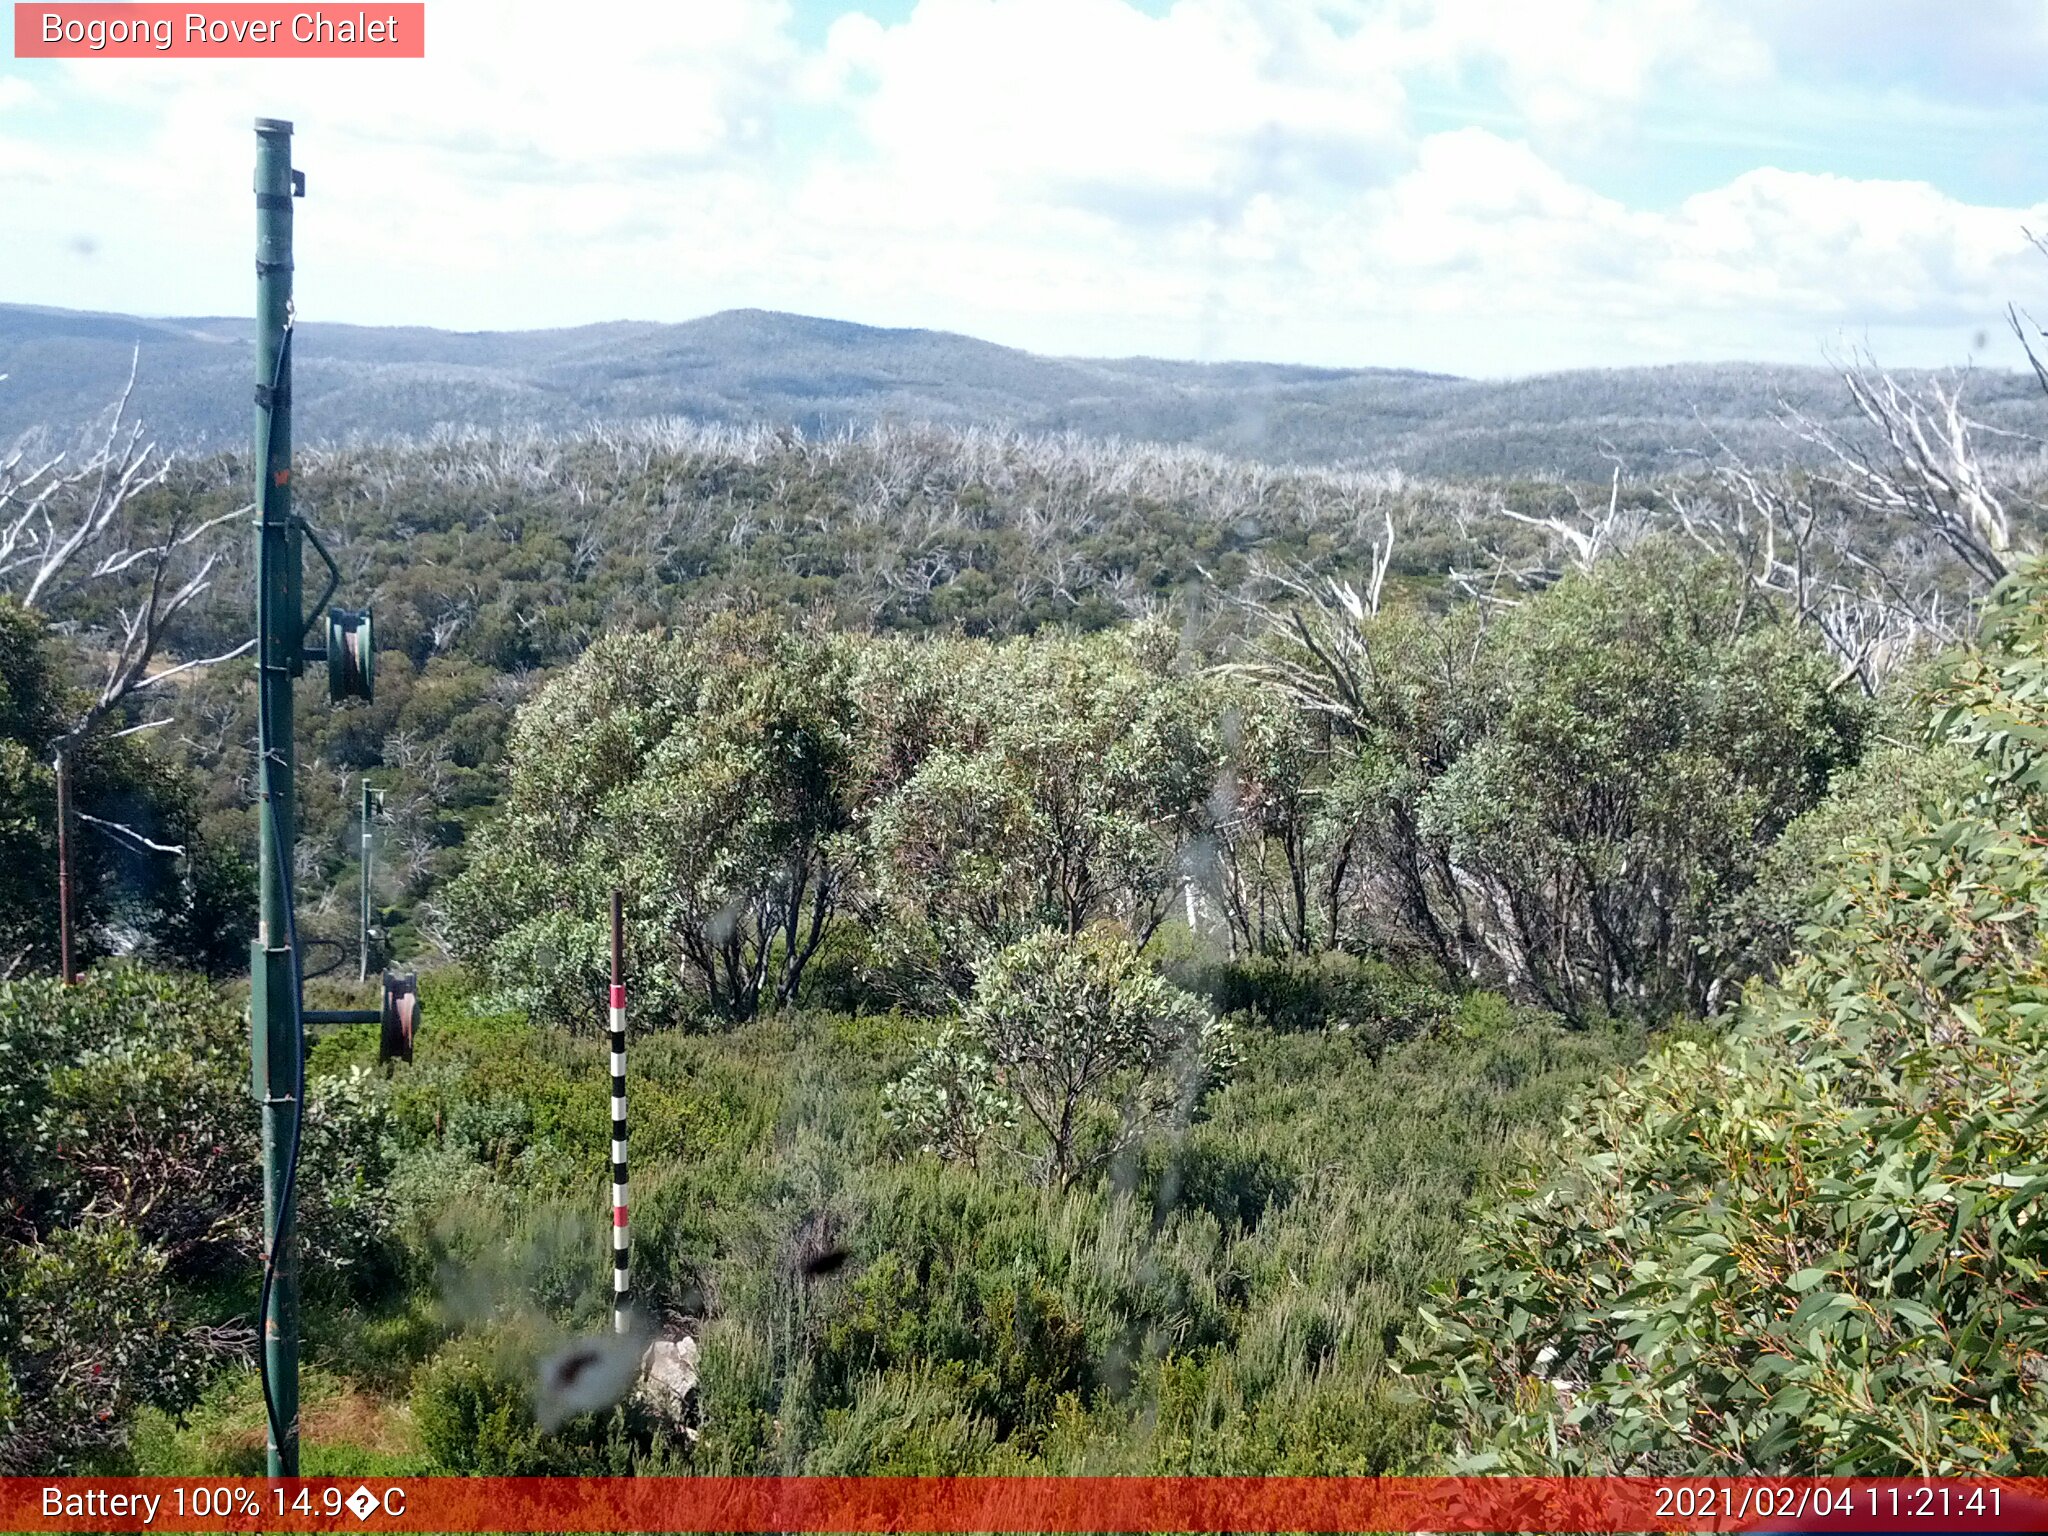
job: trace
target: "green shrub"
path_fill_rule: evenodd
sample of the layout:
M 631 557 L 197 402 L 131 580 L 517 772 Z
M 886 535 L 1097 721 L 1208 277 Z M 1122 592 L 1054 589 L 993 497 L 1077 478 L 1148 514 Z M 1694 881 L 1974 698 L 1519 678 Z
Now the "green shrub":
M 19 1407 L 9 1440 L 46 1449 L 49 1464 L 120 1443 L 138 1404 L 181 1405 L 223 1360 L 245 1353 L 263 1240 L 258 1111 L 249 1093 L 247 1020 L 234 1002 L 209 984 L 126 965 L 96 967 L 71 988 L 39 981 L 0 984 L 0 1060 L 8 1069 L 0 1095 L 0 1186 L 23 1238 L 0 1253 L 0 1272 L 11 1277 L 5 1325 Z M 308 1298 L 343 1300 L 389 1277 L 392 1254 L 383 1085 L 361 1067 L 309 1080 L 298 1197 L 302 1273 Z M 59 1298 L 73 1287 L 84 1300 L 72 1307 Z
M 264 1415 L 260 1379 L 253 1370 L 219 1373 L 193 1403 L 177 1414 L 146 1406 L 136 1414 L 129 1449 L 137 1476 L 263 1476 L 266 1467 Z
M 529 1352 L 509 1362 L 504 1349 L 493 1340 L 466 1339 L 451 1345 L 418 1372 L 410 1401 L 423 1447 L 437 1465 L 451 1472 L 475 1475 L 536 1475 L 555 1470 L 556 1461 L 533 1414 L 531 1373 L 535 1359 Z
M 192 1400 L 220 1361 L 248 1346 L 247 1334 L 196 1326 L 179 1316 L 167 1277 L 168 1259 L 126 1227 L 103 1219 L 55 1228 L 42 1242 L 15 1247 L 0 1267 L 0 1346 L 8 1363 L 8 1390 L 0 1395 L 0 1471 L 48 1473 L 76 1469 L 83 1459 L 121 1443 L 135 1409 L 146 1403 L 179 1410 Z
M 1156 1375 L 1157 1420 L 1151 1450 L 1159 1474 L 1191 1476 L 1363 1476 L 1412 1475 L 1436 1470 L 1425 1458 L 1426 1414 L 1415 1403 L 1396 1400 L 1391 1383 L 1335 1369 L 1301 1369 L 1274 1389 L 1251 1391 L 1228 1353 L 1221 1352 L 1161 1362 Z
M 1128 937 L 1107 924 L 1073 934 L 1046 928 L 1005 949 L 985 966 L 963 1015 L 933 1033 L 912 1069 L 889 1090 L 886 1103 L 893 1119 L 929 1150 L 974 1161 L 983 1142 L 992 1138 L 1031 1163 L 1039 1177 L 1066 1187 L 1159 1127 L 1188 1116 L 1209 1081 L 1227 1070 L 1231 1055 L 1229 1026 L 1211 1017 L 1195 998 L 1159 976 Z
M 0 983 L 0 1199 L 11 1210 L 30 1216 L 47 1207 L 52 1182 L 68 1182 L 54 1127 L 47 1126 L 56 1087 L 83 1052 L 133 1047 L 206 1051 L 225 1047 L 219 1017 L 227 1010 L 209 986 L 126 964 L 95 967 L 69 988 L 49 978 Z M 144 1106 L 151 1120 L 178 1107 L 174 1096 L 167 1104 Z
M 977 1412 L 949 1372 L 915 1374 L 896 1373 L 878 1378 L 848 1406 L 825 1415 L 823 1447 L 806 1463 L 806 1473 L 824 1476 L 962 1476 L 988 1471 L 998 1439 L 996 1428 Z
M 1248 1146 L 1235 1137 L 1218 1134 L 1212 1126 L 1197 1126 L 1180 1140 L 1157 1139 L 1146 1147 L 1137 1184 L 1141 1197 L 1149 1200 L 1161 1221 L 1174 1210 L 1202 1210 L 1214 1218 L 1224 1232 L 1253 1232 L 1267 1211 L 1290 1200 L 1298 1188 L 1298 1176 L 1286 1161 L 1267 1148 Z
M 417 1373 L 410 1404 L 422 1447 L 441 1471 L 483 1476 L 626 1475 L 636 1471 L 653 1444 L 652 1431 L 635 1403 L 575 1417 L 550 1434 L 535 1418 L 535 1389 L 546 1348 L 540 1331 L 514 1321 L 452 1342 Z
M 865 1378 L 892 1370 L 918 1370 L 945 1384 L 951 1399 L 1004 1438 L 1046 1424 L 1060 1396 L 1083 1393 L 1091 1384 L 1093 1362 L 1086 1330 L 1044 1278 L 1017 1268 L 981 1276 L 955 1267 L 940 1275 L 919 1271 L 894 1254 L 884 1254 L 855 1278 L 823 1325 L 812 1359 L 818 1389 L 830 1403 L 855 1400 Z
M 1798 930 L 1812 908 L 1840 878 L 1849 873 L 1867 848 L 1873 829 L 1896 825 L 1930 801 L 1963 799 L 1979 786 L 1983 775 L 1968 753 L 1952 742 L 1913 740 L 1876 745 L 1860 761 L 1836 774 L 1826 798 L 1791 822 L 1758 862 L 1756 882 L 1730 899 L 1717 916 L 1715 942 L 1731 956 L 1730 978 L 1771 970 L 1791 959 L 1797 948 Z
M 0 1049 L 23 1067 L 5 1094 L 7 1179 L 15 1205 L 40 1225 L 84 1218 L 127 1223 L 180 1274 L 252 1263 L 262 1250 L 259 1115 L 248 1088 L 248 1021 L 236 1004 L 207 983 L 122 965 L 99 966 L 70 988 L 44 981 L 0 983 Z M 360 1067 L 332 1077 L 310 1077 L 298 1192 L 304 1271 L 315 1285 L 374 1272 L 390 1227 L 384 1199 L 386 1102 L 381 1082 Z
M 1243 1013 L 1256 1025 L 1281 1033 L 1320 1030 L 1352 1035 L 1373 1056 L 1390 1043 L 1421 1036 L 1458 1007 L 1457 998 L 1438 984 L 1380 960 L 1327 951 L 1310 957 L 1254 956 L 1198 972 L 1198 985 L 1224 1015 Z
M 742 1319 L 712 1319 L 702 1334 L 699 1367 L 699 1391 L 705 1404 L 717 1403 L 717 1410 L 705 1415 L 699 1442 L 692 1448 L 691 1466 L 707 1475 L 766 1475 L 785 1470 L 779 1458 L 778 1431 L 782 1393 L 775 1352 L 763 1331 Z
M 1460 999 L 1453 1023 L 1456 1032 L 1464 1039 L 1477 1041 L 1498 1038 L 1512 1028 L 1515 1011 L 1506 998 L 1495 992 L 1475 991 Z
M 1476 1227 L 1466 1279 L 1429 1312 L 1412 1372 L 1437 1391 L 1472 1469 L 1614 1472 L 2040 1473 L 2048 1470 L 2048 1128 L 2040 1104 L 2048 1067 L 2048 837 L 2048 570 L 2036 565 L 1994 594 L 1981 650 L 1957 662 L 1936 703 L 1935 731 L 1972 760 L 1975 793 L 1948 793 L 1839 854 L 1831 890 L 1809 911 L 1800 954 L 1774 985 L 1754 987 L 1725 1040 L 1677 1042 L 1571 1119 L 1556 1156 L 1530 1168 Z
M 261 1167 L 255 1154 L 258 1116 L 248 1088 L 245 1032 L 230 1034 L 210 1012 L 188 1014 L 151 1010 L 147 1016 L 122 1018 L 102 1042 L 46 1069 L 46 1103 L 36 1122 L 36 1141 L 46 1160 L 46 1198 L 69 1216 L 107 1219 L 127 1225 L 175 1264 L 188 1269 L 261 1250 Z M 170 1026 L 151 1031 L 144 1020 Z

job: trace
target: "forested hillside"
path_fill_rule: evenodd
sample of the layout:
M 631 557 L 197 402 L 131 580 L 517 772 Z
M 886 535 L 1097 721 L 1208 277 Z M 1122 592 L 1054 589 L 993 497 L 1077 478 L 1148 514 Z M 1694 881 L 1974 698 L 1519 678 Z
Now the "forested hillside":
M 375 704 L 331 711 L 308 682 L 301 703 L 300 859 L 311 931 L 352 938 L 356 784 L 366 771 L 388 791 L 379 844 L 380 890 L 400 957 L 441 948 L 425 899 L 465 866 L 472 830 L 502 796 L 512 712 L 547 676 L 609 632 L 698 627 L 713 612 L 755 612 L 844 632 L 1002 639 L 1052 627 L 1092 632 L 1153 618 L 1178 635 L 1189 667 L 1267 662 L 1269 689 L 1298 694 L 1303 679 L 1270 644 L 1247 650 L 1284 608 L 1337 627 L 1330 654 L 1354 672 L 1364 655 L 1346 636 L 1337 581 L 1369 586 L 1376 568 L 1390 632 L 1426 614 L 1482 632 L 1503 603 L 1544 589 L 1566 571 L 1650 539 L 1728 562 L 1751 623 L 1785 608 L 1866 694 L 1916 647 L 1961 637 L 1976 573 L 1923 520 L 1857 502 L 1854 485 L 1759 480 L 1745 472 L 1594 486 L 1554 481 L 1413 481 L 1385 474 L 1276 469 L 1195 452 L 931 429 L 877 432 L 813 443 L 793 435 L 679 427 L 564 438 L 472 438 L 301 454 L 297 494 L 344 570 L 345 593 L 377 614 L 379 687 Z M 198 779 L 158 841 L 204 849 L 195 868 L 222 874 L 254 844 L 245 743 L 255 729 L 245 667 L 230 665 L 184 673 L 166 693 L 178 723 L 149 762 Z M 246 543 L 223 526 L 210 535 L 208 585 L 167 621 L 166 644 L 182 657 L 218 656 L 243 641 L 251 608 Z M 137 502 L 137 516 L 190 529 L 235 512 L 239 461 L 227 456 L 176 463 Z M 1396 750 L 1437 773 L 1451 765 L 1436 721 L 1396 714 L 1365 728 L 1417 733 Z M 1311 716 L 1356 708 L 1369 677 L 1308 678 Z M 88 623 L 110 623 L 119 593 L 87 585 L 64 603 Z M 1454 645 L 1449 635 L 1399 642 L 1418 667 L 1426 645 Z M 132 845 L 121 852 L 141 878 L 161 869 Z M 1786 588 L 1795 538 L 1804 549 L 1796 592 Z M 2032 503 L 2021 494 L 2011 512 L 2024 530 Z M 1479 671 L 1445 685 L 1494 686 Z M 1881 558 L 1884 584 L 1858 563 Z
M 413 1061 L 380 1065 L 369 1026 L 322 1027 L 309 1078 L 307 1471 L 1428 1472 L 1451 1466 L 1624 1470 L 2044 1470 L 2034 1206 L 2048 1181 L 2038 1116 L 2041 599 L 2039 469 L 1907 382 L 1863 375 L 1803 466 L 1726 457 L 1658 477 L 1423 479 L 995 431 L 887 428 L 835 435 L 675 426 L 368 443 L 302 453 L 294 492 L 378 626 L 377 699 L 332 708 L 309 677 L 299 702 L 301 927 L 318 960 L 353 961 L 356 792 L 365 773 L 388 793 L 376 840 L 385 952 L 424 969 L 428 1011 Z M 244 1023 L 253 729 L 241 459 L 165 461 L 117 429 L 78 467 L 0 458 L 19 521 L 0 559 L 0 833 L 8 843 L 0 1104 L 0 1467 L 226 1471 L 260 1464 L 263 1406 L 250 1366 L 260 1214 Z M 610 1320 L 605 905 L 616 887 L 630 916 L 635 1276 L 648 1327 L 697 1344 L 700 1382 L 690 1402 L 565 1411 L 538 1362 Z M 80 982 L 55 981 L 55 762 L 68 765 Z
M 981 427 L 1188 445 L 1276 463 L 1349 464 L 1427 475 L 1561 475 L 1603 479 L 1616 457 L 1636 476 L 1683 470 L 1725 450 L 1764 460 L 1810 451 L 1776 427 L 1786 409 L 1839 426 L 1853 413 L 1831 369 L 1736 364 L 1572 371 L 1498 381 L 1367 366 L 1325 369 L 1257 363 L 1050 357 L 944 332 L 887 329 L 751 309 L 670 325 L 624 322 L 553 331 L 465 333 L 305 322 L 297 328 L 295 381 L 301 433 L 313 441 L 428 436 L 438 431 L 575 432 L 660 418 L 800 430 L 814 437 L 883 423 Z M 245 319 L 147 319 L 0 305 L 0 443 L 27 429 L 88 419 L 138 366 L 135 403 L 167 445 L 239 448 L 248 433 L 249 329 Z M 2023 434 L 2013 451 L 2039 454 L 2030 377 L 1994 369 L 1968 377 L 1970 413 L 1993 426 Z

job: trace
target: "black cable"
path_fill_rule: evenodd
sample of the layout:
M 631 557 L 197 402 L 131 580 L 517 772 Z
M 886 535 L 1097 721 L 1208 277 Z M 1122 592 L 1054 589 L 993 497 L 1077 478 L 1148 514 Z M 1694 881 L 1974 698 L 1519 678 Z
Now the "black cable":
M 286 945 L 291 973 L 291 1006 L 295 1054 L 294 1117 L 286 1171 L 273 1226 L 267 1235 L 265 1259 L 259 1297 L 259 1370 L 272 1445 L 282 1449 L 286 1442 L 285 1428 L 280 1421 L 267 1348 L 271 1307 L 284 1218 L 292 1208 L 306 1108 L 301 964 L 291 880 L 291 855 L 279 822 L 276 772 L 279 761 L 272 730 L 267 670 L 271 664 L 263 652 L 263 642 L 272 634 L 268 584 L 259 560 L 259 731 L 263 747 L 264 801 L 271 834 L 286 925 Z M 294 321 L 288 313 L 273 374 L 264 453 L 257 467 L 259 527 L 266 526 L 271 487 L 270 465 L 275 444 L 277 391 L 287 369 Z

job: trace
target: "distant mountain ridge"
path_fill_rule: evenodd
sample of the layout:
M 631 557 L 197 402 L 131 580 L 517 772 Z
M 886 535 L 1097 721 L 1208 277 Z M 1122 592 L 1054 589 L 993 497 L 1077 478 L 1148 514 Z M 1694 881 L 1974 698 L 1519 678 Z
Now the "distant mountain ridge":
M 889 419 L 984 425 L 1189 444 L 1276 462 L 1349 462 L 1430 474 L 1606 476 L 1610 449 L 1641 474 L 1672 467 L 1721 443 L 1752 458 L 1782 460 L 1796 447 L 1771 419 L 1780 401 L 1822 418 L 1839 418 L 1847 405 L 1840 383 L 1828 369 L 1736 364 L 1588 370 L 1493 382 L 1400 369 L 1048 357 L 948 332 L 881 328 L 772 311 L 732 310 L 677 324 L 623 321 L 544 331 L 466 332 L 305 322 L 295 338 L 296 431 L 302 442 L 429 432 L 440 426 L 563 429 L 658 416 L 794 425 L 810 433 Z M 250 320 L 221 318 L 145 318 L 0 303 L 0 445 L 37 426 L 67 435 L 103 410 L 126 377 L 132 348 L 141 348 L 134 408 L 162 440 L 188 448 L 242 445 L 250 428 Z M 2031 378 L 1990 372 L 1972 380 L 1975 412 L 2007 429 L 2043 435 L 2046 416 Z

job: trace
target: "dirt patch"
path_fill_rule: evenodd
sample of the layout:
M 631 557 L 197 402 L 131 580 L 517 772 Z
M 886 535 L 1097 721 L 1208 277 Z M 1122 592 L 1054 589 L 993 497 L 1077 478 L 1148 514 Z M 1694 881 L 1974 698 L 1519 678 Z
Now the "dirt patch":
M 302 1402 L 300 1413 L 300 1444 L 346 1445 L 382 1455 L 401 1456 L 416 1452 L 418 1447 L 410 1412 L 403 1404 L 387 1403 L 352 1388 L 341 1388 Z M 213 1447 L 223 1451 L 261 1452 L 268 1443 L 259 1403 L 257 1424 L 209 1437 Z

